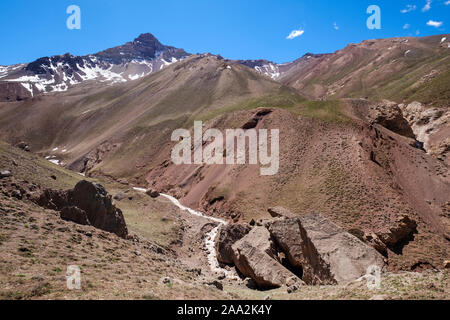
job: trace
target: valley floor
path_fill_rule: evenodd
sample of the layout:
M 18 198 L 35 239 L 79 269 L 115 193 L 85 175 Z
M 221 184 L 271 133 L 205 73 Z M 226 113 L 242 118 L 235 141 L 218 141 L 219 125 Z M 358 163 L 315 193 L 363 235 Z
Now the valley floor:
M 126 196 L 115 204 L 123 210 L 131 238 L 127 240 L 89 226 L 84 226 L 62 220 L 57 212 L 44 209 L 29 201 L 8 196 L 7 179 L 15 179 L 17 185 L 26 182 L 63 189 L 70 188 L 83 177 L 26 153 L 2 144 L 0 151 L 0 167 L 10 166 L 13 161 L 18 165 L 12 169 L 14 177 L 1 179 L 0 210 L 0 299 L 251 299 L 450 299 L 449 270 L 438 271 L 428 270 L 421 273 L 408 272 L 382 274 L 380 289 L 370 290 L 364 280 L 337 286 L 303 286 L 296 292 L 289 294 L 286 287 L 265 291 L 254 290 L 247 287 L 248 280 L 228 276 L 236 272 L 228 267 L 227 275 L 211 271 L 205 239 L 208 234 L 217 224 L 206 218 L 193 215 L 176 207 L 170 200 L 161 196 L 155 199 L 124 185 L 109 181 L 101 181 L 112 195 L 123 191 Z M 69 290 L 66 285 L 66 270 L 69 265 L 78 265 L 81 269 L 82 290 Z

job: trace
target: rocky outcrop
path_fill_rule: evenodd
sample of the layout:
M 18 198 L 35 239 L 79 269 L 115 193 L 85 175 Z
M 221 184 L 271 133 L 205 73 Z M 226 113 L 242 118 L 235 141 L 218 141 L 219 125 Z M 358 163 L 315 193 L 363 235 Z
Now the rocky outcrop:
M 268 211 L 271 216 L 275 218 L 280 217 L 293 218 L 296 216 L 288 210 L 282 207 L 277 206 L 277 207 L 268 208 Z
M 63 220 L 75 222 L 75 223 L 83 225 L 90 225 L 90 224 L 89 220 L 85 211 L 74 206 L 66 206 L 61 210 L 60 215 L 60 216 Z
M 242 224 L 229 224 L 227 225 L 223 225 L 219 228 L 218 233 L 216 239 L 215 247 L 217 254 L 217 258 L 219 262 L 226 264 L 233 264 L 233 256 L 232 245 L 236 242 L 244 237 L 251 230 L 250 226 Z
M 301 268 L 305 267 L 306 261 L 303 252 L 304 245 L 299 226 L 299 220 L 296 218 L 290 218 L 286 219 L 282 219 L 274 221 L 268 224 L 268 229 L 272 237 L 282 252 L 284 252 L 290 264 L 294 267 Z
M 235 265 L 244 276 L 251 277 L 257 284 L 260 289 L 279 287 L 285 285 L 287 280 L 296 276 L 285 268 L 275 259 L 276 255 L 275 246 L 271 239 L 270 234 L 266 228 L 262 227 L 255 227 L 252 231 L 232 246 L 233 254 L 233 260 Z M 299 278 L 298 283 L 303 283 Z
M 402 111 L 403 115 L 410 125 L 414 133 L 417 137 L 417 140 L 423 142 L 425 150 L 431 155 L 443 161 L 448 161 L 448 154 L 450 151 L 450 128 L 449 124 L 450 120 L 450 112 L 448 109 L 438 108 L 428 108 L 419 102 L 413 102 L 407 105 L 403 104 L 398 105 Z
M 397 221 L 389 229 L 377 232 L 378 237 L 388 248 L 397 253 L 400 253 L 405 245 L 410 241 L 413 240 L 414 236 L 417 232 L 417 222 L 413 220 L 407 215 L 403 215 L 397 219 Z
M 11 197 L 15 198 L 19 200 L 30 199 L 30 200 L 38 198 L 41 191 L 39 186 L 33 183 L 26 181 L 19 180 L 15 179 L 13 175 L 8 176 L 4 177 L 0 180 L 0 192 L 7 197 Z
M 319 280 L 321 284 L 336 284 L 347 283 L 357 279 L 365 274 L 369 266 L 385 267 L 383 258 L 377 251 L 324 217 L 318 214 L 313 213 L 299 218 L 299 225 L 303 243 L 303 254 L 310 269 L 306 270 L 312 274 L 304 273 L 304 278 L 306 282 Z
M 238 270 L 245 276 L 254 280 L 259 288 L 266 288 L 279 287 L 285 285 L 293 292 L 302 284 L 318 285 L 341 284 L 355 280 L 366 274 L 368 268 L 375 266 L 383 269 L 385 265 L 383 256 L 372 247 L 362 241 L 373 241 L 374 246 L 379 246 L 379 252 L 385 252 L 386 246 L 375 234 L 367 235 L 367 239 L 361 240 L 347 232 L 326 218 L 318 214 L 310 214 L 305 216 L 297 217 L 286 209 L 279 208 L 271 212 L 277 212 L 277 218 L 268 221 L 262 226 L 256 226 L 246 235 L 247 229 L 240 225 L 230 225 L 222 228 L 216 244 L 216 250 L 220 261 L 230 263 L 229 250 L 230 243 L 236 241 L 231 245 L 232 261 Z
M 100 184 L 93 183 L 83 180 L 78 183 L 73 190 L 62 191 L 46 189 L 36 201 L 40 206 L 59 211 L 62 219 L 85 225 L 91 225 L 95 227 L 115 234 L 122 238 L 126 238 L 128 233 L 126 224 L 122 212 L 112 204 L 112 198 Z
M 242 126 L 243 127 L 241 128 L 246 130 L 256 128 L 256 127 L 258 124 L 263 118 L 264 117 L 269 114 L 273 112 L 272 111 L 271 109 L 259 108 L 256 114 Z
M 410 125 L 403 115 L 402 111 L 399 106 L 395 103 L 384 99 L 381 103 L 371 108 L 369 114 L 369 118 L 372 123 L 376 123 L 396 133 L 406 137 L 415 139 L 416 138 L 412 129 Z
M 363 241 L 367 243 L 384 256 L 388 256 L 386 255 L 388 254 L 386 245 L 375 233 L 372 232 L 368 233 L 364 233 L 363 237 Z

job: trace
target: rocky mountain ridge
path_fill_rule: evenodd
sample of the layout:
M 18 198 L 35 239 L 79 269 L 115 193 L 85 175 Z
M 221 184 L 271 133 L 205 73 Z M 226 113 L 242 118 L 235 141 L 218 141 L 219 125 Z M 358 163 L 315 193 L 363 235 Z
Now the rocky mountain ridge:
M 183 49 L 179 49 L 161 44 L 151 33 L 141 35 L 133 41 L 120 46 L 105 50 L 95 54 L 83 56 L 74 56 L 68 53 L 58 56 L 40 58 L 28 64 L 0 67 L 0 101 L 10 101 L 21 100 L 45 93 L 66 91 L 71 87 L 89 80 L 93 80 L 103 83 L 111 84 L 125 82 L 141 78 L 189 56 Z

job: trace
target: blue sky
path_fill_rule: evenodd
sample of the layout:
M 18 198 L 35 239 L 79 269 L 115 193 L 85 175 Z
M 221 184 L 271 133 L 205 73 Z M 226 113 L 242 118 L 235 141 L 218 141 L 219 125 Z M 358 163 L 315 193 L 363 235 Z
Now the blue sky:
M 369 0 L 219 0 L 48 0 L 0 0 L 0 23 L 1 37 L 0 66 L 23 62 L 30 62 L 40 57 L 67 53 L 80 55 L 97 52 L 132 40 L 141 33 L 151 32 L 164 44 L 182 48 L 191 53 L 211 52 L 232 59 L 253 59 L 262 58 L 281 63 L 294 60 L 307 52 L 318 53 L 333 52 L 344 47 L 349 43 L 355 43 L 368 39 L 402 36 L 424 36 L 446 33 L 450 30 L 450 0 Z M 66 8 L 74 4 L 81 8 L 81 30 L 69 30 L 66 26 L 67 15 Z M 381 8 L 381 30 L 369 30 L 366 26 L 366 21 L 369 16 L 366 12 L 367 7 L 374 4 Z M 290 40 L 287 36 L 296 29 L 300 35 Z

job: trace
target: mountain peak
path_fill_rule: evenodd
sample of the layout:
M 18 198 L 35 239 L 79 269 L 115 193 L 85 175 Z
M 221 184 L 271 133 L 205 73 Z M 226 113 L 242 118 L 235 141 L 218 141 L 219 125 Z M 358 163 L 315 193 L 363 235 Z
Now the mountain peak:
M 164 46 L 153 34 L 149 33 L 144 33 L 140 35 L 131 43 L 135 45 L 140 45 L 146 47 L 163 48 Z
M 169 48 L 162 44 L 153 34 L 149 33 L 145 33 L 140 35 L 134 41 L 126 43 L 126 44 L 105 50 L 97 54 L 107 60 L 116 64 L 134 59 L 154 59 L 159 52 L 163 52 Z
M 139 35 L 135 40 L 136 41 L 142 41 L 155 40 L 159 42 L 155 36 L 153 34 L 149 33 L 143 33 Z

